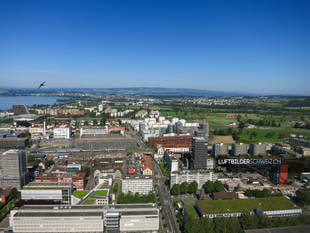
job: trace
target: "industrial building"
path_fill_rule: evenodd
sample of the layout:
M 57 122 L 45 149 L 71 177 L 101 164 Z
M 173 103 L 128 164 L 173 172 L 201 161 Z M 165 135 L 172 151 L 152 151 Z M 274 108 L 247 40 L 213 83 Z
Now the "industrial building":
M 68 127 L 62 127 L 54 128 L 53 133 L 54 139 L 70 139 L 72 134 L 72 127 L 70 126 Z
M 113 137 L 108 137 L 88 138 L 83 138 L 75 139 L 74 144 L 74 146 L 78 148 L 89 149 L 124 149 L 136 146 L 138 145 L 136 139 L 131 137 L 126 137 L 118 135 L 113 135 Z
M 32 182 L 22 188 L 21 193 L 21 199 L 24 200 L 50 200 L 59 201 L 63 204 L 71 205 L 71 196 L 73 188 L 72 184 L 70 183 L 65 183 L 37 182 Z
M 193 136 L 167 136 L 165 137 L 152 137 L 148 138 L 148 144 L 151 146 L 155 146 L 158 144 L 162 145 L 162 147 L 167 148 L 189 148 L 191 145 Z
M 150 191 L 153 191 L 153 178 L 143 177 L 135 176 L 137 177 L 127 177 L 122 179 L 122 192 L 125 193 L 131 192 L 134 193 L 138 192 L 138 193 L 146 195 L 147 193 L 148 195 Z
M 3 152 L 0 156 L 0 187 L 3 188 L 11 188 L 16 187 L 14 188 L 20 189 L 26 184 L 27 178 L 26 158 L 26 154 L 25 151 L 14 150 L 12 149 L 5 152 Z
M 170 175 L 170 188 L 171 190 L 174 184 L 181 184 L 184 182 L 190 183 L 194 181 L 196 181 L 199 189 L 202 188 L 203 184 L 207 182 L 208 181 L 213 181 L 217 179 L 217 178 L 216 174 L 212 172 L 206 171 L 201 170 L 201 171 L 190 170 L 188 171 L 179 171 L 171 172 Z
M 212 149 L 212 154 L 215 158 L 216 157 L 220 155 L 228 155 L 228 145 L 224 144 L 225 143 L 221 143 L 219 144 L 213 144 Z
M 192 140 L 192 149 L 193 167 L 195 169 L 206 169 L 207 163 L 208 146 L 207 141 L 205 138 L 201 137 L 194 137 Z
M 159 228 L 159 209 L 153 204 L 124 204 L 120 205 L 114 205 L 98 206 L 94 205 L 60 206 L 24 206 L 17 210 L 12 210 L 10 214 L 10 222 L 11 232 L 16 233 L 26 233 L 35 232 L 40 233 L 59 232 L 63 233 L 70 232 L 74 233 L 78 232 L 89 233 L 118 232 L 158 232 Z
M 108 130 L 106 126 L 94 126 L 90 127 L 82 127 L 80 130 L 80 138 L 97 137 L 98 137 L 109 134 L 108 133 Z

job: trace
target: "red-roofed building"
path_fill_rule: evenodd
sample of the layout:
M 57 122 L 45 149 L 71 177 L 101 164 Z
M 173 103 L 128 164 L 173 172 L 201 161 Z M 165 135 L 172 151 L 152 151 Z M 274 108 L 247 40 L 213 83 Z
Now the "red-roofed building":
M 149 156 L 144 155 L 142 158 L 141 162 L 142 164 L 142 171 L 143 175 L 152 175 L 152 165 L 151 160 Z
M 53 172 L 49 173 L 43 173 L 39 176 L 35 177 L 35 181 L 42 182 L 53 182 L 60 183 L 65 182 L 72 183 L 74 189 L 75 188 L 77 190 L 83 190 L 85 189 L 86 181 L 86 173 L 84 172 L 78 172 L 74 174 L 68 173 L 62 173 Z

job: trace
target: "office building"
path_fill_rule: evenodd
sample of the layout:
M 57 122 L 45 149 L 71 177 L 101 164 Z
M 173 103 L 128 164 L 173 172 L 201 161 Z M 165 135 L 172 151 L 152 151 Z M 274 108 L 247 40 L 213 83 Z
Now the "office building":
M 220 155 L 228 155 L 228 145 L 224 144 L 225 143 L 221 143 L 219 144 L 213 144 L 212 149 L 212 154 L 215 158 L 216 157 Z
M 70 126 L 68 127 L 62 127 L 54 128 L 53 132 L 54 138 L 55 139 L 70 139 L 72 134 L 72 127 Z
M 210 156 L 207 156 L 207 160 L 206 163 L 207 161 L 206 168 L 206 169 L 211 170 L 215 169 L 216 165 L 216 162 L 214 158 Z
M 247 155 L 248 153 L 249 146 L 246 144 L 241 143 L 239 144 L 232 144 L 231 154 L 234 156 Z
M 11 232 L 16 233 L 51 233 L 49 232 L 74 233 L 78 232 L 87 233 L 120 232 L 158 232 L 159 228 L 159 209 L 153 204 L 124 204 L 120 205 L 111 205 L 99 206 L 93 205 L 57 206 L 24 206 L 17 210 L 12 210 L 10 214 L 10 222 Z
M 181 184 L 184 182 L 190 183 L 195 181 L 196 182 L 197 182 L 199 190 L 201 187 L 202 189 L 203 184 L 207 182 L 208 181 L 214 181 L 217 179 L 217 175 L 215 173 L 207 171 L 200 171 L 191 170 L 187 171 L 179 171 L 171 172 L 170 175 L 170 189 L 172 189 L 173 185 L 176 184 Z
M 170 171 L 172 172 L 180 170 L 179 169 L 178 160 L 175 158 L 171 158 L 171 170 Z
M 127 177 L 122 179 L 122 192 L 125 193 L 131 192 L 132 193 L 138 193 L 146 195 L 147 194 L 151 191 L 153 191 L 153 180 L 152 178 L 144 177 Z
M 32 182 L 22 188 L 21 193 L 21 199 L 24 200 L 51 200 L 58 201 L 64 204 L 70 205 L 71 203 L 71 196 L 73 188 L 72 184 L 70 183 L 66 183 L 38 182 Z
M 177 134 L 181 134 L 183 131 L 183 125 L 181 121 L 178 121 L 175 125 L 175 133 Z
M 266 155 L 266 144 L 262 143 L 257 143 L 259 144 L 250 144 L 250 146 L 249 151 L 252 156 L 265 155 Z
M 26 183 L 27 174 L 26 163 L 26 154 L 24 151 L 14 150 L 13 149 L 2 153 L 0 156 L 0 187 L 3 188 L 11 188 L 16 187 L 14 188 L 21 189 Z
M 192 140 L 192 150 L 193 164 L 193 168 L 196 169 L 206 169 L 207 163 L 207 158 L 208 150 L 207 141 L 205 138 L 201 137 L 194 137 Z

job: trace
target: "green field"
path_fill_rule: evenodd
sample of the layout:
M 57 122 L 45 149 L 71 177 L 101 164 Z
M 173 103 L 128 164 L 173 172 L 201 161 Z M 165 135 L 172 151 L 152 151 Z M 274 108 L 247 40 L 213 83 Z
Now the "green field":
M 89 191 L 75 191 L 71 194 L 75 197 L 81 199 L 85 196 L 86 196 Z
M 300 134 L 307 138 L 310 138 L 310 130 L 306 130 L 289 128 L 283 128 L 265 127 L 269 129 L 254 128 L 256 129 L 243 129 L 242 133 L 240 134 L 240 138 L 238 142 L 250 143 L 261 142 L 281 142 L 287 140 L 283 138 L 279 138 L 280 133 L 281 134 Z M 257 136 L 252 136 L 251 138 L 251 132 L 256 132 Z M 267 136 L 268 133 L 273 133 L 271 137 Z
M 269 210 L 275 210 L 294 209 L 296 208 L 292 202 L 285 198 L 281 197 L 273 197 L 271 198 L 262 198 L 248 199 L 228 200 L 206 201 L 197 201 L 197 205 L 204 214 L 223 213 L 247 212 L 251 212 L 257 208 L 261 208 L 266 211 Z

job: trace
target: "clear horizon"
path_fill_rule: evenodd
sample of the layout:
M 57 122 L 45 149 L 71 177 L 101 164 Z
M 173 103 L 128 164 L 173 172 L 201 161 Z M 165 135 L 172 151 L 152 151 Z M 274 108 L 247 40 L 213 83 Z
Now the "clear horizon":
M 15 1 L 0 2 L 0 87 L 5 88 L 36 88 L 41 81 L 47 80 L 47 88 L 106 88 L 139 87 L 187 88 L 204 90 L 261 94 L 310 95 L 310 26 L 310 1 L 219 1 L 215 2 L 211 1 L 110 1 Z

